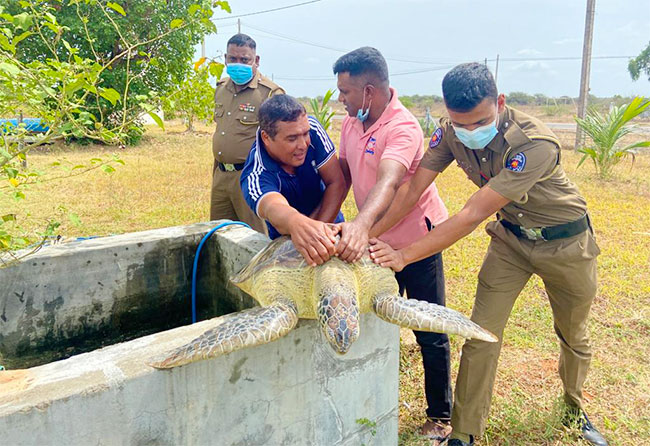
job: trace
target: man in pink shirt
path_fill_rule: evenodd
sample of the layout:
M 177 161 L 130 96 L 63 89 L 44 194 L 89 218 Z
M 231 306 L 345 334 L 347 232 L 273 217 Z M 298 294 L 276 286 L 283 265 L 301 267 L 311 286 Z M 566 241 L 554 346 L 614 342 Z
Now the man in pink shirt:
M 352 185 L 359 214 L 352 222 L 341 223 L 341 238 L 337 246 L 337 254 L 344 260 L 351 262 L 359 259 L 367 249 L 369 237 L 378 237 L 395 248 L 406 246 L 423 236 L 434 226 L 447 219 L 448 215 L 433 183 L 425 192 L 411 212 L 392 228 L 383 228 L 376 224 L 389 207 L 398 188 L 414 174 L 424 154 L 423 135 L 417 119 L 401 104 L 395 90 L 390 88 L 386 61 L 378 50 L 368 47 L 362 47 L 339 58 L 332 69 L 338 77 L 339 101 L 344 104 L 348 115 L 344 120 L 342 127 L 339 158 L 347 185 Z M 427 421 L 421 430 L 435 438 L 434 444 L 445 439 L 450 433 L 451 397 L 449 357 L 449 343 L 447 335 L 414 331 L 421 349 L 425 373 L 425 392 L 428 404 Z M 441 305 L 445 304 L 443 267 L 441 254 L 436 254 L 406 267 L 396 275 L 402 294 L 406 290 L 408 297 L 427 301 Z

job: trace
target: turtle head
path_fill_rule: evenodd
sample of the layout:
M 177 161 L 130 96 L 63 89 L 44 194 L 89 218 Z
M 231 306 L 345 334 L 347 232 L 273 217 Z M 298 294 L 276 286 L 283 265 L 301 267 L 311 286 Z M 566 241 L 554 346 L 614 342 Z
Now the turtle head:
M 335 351 L 340 354 L 344 354 L 348 352 L 352 344 L 359 337 L 359 306 L 356 298 L 353 293 L 335 292 L 330 293 L 324 293 L 321 297 L 318 304 L 318 319 L 327 340 Z

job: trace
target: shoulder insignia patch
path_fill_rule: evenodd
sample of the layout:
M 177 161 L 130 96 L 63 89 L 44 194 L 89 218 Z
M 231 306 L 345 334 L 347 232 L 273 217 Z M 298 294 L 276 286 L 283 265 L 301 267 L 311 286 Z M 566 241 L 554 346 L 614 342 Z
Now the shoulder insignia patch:
M 436 129 L 431 138 L 429 144 L 429 148 L 433 148 L 437 146 L 441 143 L 443 135 L 443 131 L 441 127 L 437 128 L 439 129 Z
M 522 172 L 526 164 L 526 157 L 524 153 L 518 153 L 507 160 L 506 165 L 506 169 L 516 172 Z

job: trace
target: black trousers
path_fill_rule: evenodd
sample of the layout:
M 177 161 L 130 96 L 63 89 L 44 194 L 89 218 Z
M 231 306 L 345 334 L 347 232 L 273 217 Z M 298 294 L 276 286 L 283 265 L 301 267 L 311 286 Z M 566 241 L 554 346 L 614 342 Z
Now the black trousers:
M 423 359 L 425 387 L 425 393 L 428 406 L 426 413 L 428 417 L 445 420 L 449 420 L 451 416 L 452 400 L 452 394 L 450 382 L 450 349 L 448 336 L 444 334 L 417 331 L 413 331 L 420 346 Z M 406 266 L 401 272 L 396 273 L 396 277 L 402 296 L 406 290 L 408 298 L 421 300 L 445 306 L 445 290 L 442 254 L 439 253 Z

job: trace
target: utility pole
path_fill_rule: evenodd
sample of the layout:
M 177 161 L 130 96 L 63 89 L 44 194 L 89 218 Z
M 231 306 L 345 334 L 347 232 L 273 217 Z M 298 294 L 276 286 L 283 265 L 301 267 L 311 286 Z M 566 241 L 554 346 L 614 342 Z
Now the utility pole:
M 580 92 L 577 114 L 578 118 L 584 119 L 586 112 L 588 100 L 589 90 L 590 70 L 593 38 L 593 30 L 595 11 L 595 0 L 587 0 L 587 6 L 585 24 L 584 44 L 583 49 L 581 77 Z M 574 147 L 575 151 L 584 144 L 584 136 L 580 127 L 576 125 L 576 137 Z
M 204 58 L 206 57 L 206 52 L 205 37 L 203 37 L 201 45 L 201 57 Z
M 497 84 L 498 77 L 499 59 L 499 54 L 497 54 L 496 59 L 495 76 L 494 75 L 495 80 L 495 84 Z M 498 91 L 498 88 L 497 89 Z
M 241 21 L 238 17 L 237 23 L 238 29 L 238 34 L 242 33 L 241 32 Z

